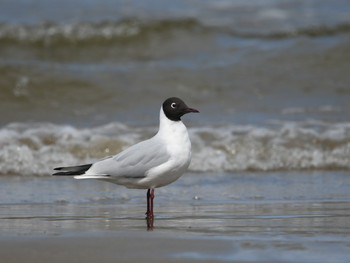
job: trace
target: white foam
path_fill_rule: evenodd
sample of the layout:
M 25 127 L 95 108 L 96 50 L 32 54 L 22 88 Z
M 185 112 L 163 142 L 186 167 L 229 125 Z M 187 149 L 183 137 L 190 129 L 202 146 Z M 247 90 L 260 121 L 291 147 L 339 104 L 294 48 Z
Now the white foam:
M 305 122 L 301 123 L 284 123 L 275 127 L 267 128 L 263 128 L 251 126 L 238 126 L 232 125 L 215 129 L 210 132 L 205 128 L 205 135 L 212 138 L 203 141 L 203 129 L 194 129 L 192 133 L 194 148 L 197 152 L 194 153 L 192 163 L 190 169 L 201 172 L 210 171 L 237 171 L 256 170 L 260 171 L 277 170 L 322 169 L 350 169 L 350 128 L 348 123 L 330 124 L 324 123 Z
M 123 125 L 116 123 L 90 129 L 86 128 L 81 129 L 65 125 L 43 124 L 28 124 L 14 123 L 0 129 L 0 170 L 2 174 L 20 174 L 27 175 L 29 174 L 42 175 L 52 174 L 52 170 L 55 166 L 68 165 L 83 163 L 91 161 L 108 155 L 112 152 L 118 152 L 128 145 L 133 143 L 138 140 L 141 135 L 138 131 L 130 134 Z M 114 135 L 110 135 L 113 128 Z
M 244 126 L 230 125 L 219 127 L 205 127 L 189 129 L 193 147 L 190 171 L 195 172 L 225 172 L 255 170 L 259 171 L 282 170 L 327 169 L 350 169 L 350 123 L 328 123 L 308 121 L 300 123 L 294 122 L 276 123 L 269 127 Z M 65 125 L 58 125 L 47 123 L 26 124 L 20 123 L 13 123 L 0 129 L 0 168 L 1 174 L 40 175 L 48 175 L 52 173 L 52 169 L 57 166 L 82 164 L 117 153 L 129 146 L 153 135 L 158 127 L 129 127 L 116 122 L 101 126 L 89 128 L 81 128 Z

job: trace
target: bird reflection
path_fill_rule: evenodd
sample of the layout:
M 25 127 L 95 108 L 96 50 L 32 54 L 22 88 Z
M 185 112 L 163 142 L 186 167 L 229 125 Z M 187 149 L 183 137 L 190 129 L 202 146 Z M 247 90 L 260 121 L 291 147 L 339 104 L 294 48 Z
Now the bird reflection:
M 152 214 L 151 216 L 147 216 L 146 218 L 147 226 L 147 230 L 149 231 L 153 231 L 154 227 L 154 217 Z

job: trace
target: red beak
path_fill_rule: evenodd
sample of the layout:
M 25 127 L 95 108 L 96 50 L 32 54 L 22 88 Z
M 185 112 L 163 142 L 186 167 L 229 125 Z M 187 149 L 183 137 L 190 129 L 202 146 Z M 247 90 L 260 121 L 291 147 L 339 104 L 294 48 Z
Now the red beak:
M 186 110 L 185 108 L 185 113 L 199 113 L 199 111 L 195 109 L 191 108 L 187 108 Z

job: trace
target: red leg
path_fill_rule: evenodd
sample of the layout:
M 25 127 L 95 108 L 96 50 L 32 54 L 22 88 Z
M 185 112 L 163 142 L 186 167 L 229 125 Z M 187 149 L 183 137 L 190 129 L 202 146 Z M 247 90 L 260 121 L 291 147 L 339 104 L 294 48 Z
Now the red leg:
M 147 194 L 147 210 L 146 214 L 147 226 L 147 230 L 152 232 L 154 223 L 153 204 L 154 194 L 154 189 L 148 189 Z
M 154 193 L 154 189 L 148 189 L 147 194 L 147 209 L 146 216 L 149 217 L 153 217 L 153 205 Z
M 149 217 L 150 213 L 150 193 L 151 189 L 148 189 L 147 194 L 147 209 L 146 216 Z
M 154 189 L 151 189 L 151 191 L 150 198 L 151 198 L 150 202 L 151 206 L 150 204 L 151 208 L 151 211 L 150 209 L 152 218 L 153 216 L 153 207 L 154 193 Z

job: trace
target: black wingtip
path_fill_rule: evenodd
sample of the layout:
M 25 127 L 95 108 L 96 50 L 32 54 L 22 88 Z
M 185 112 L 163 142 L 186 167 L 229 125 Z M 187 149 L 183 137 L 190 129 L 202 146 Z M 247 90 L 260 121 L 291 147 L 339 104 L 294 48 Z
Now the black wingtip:
M 69 176 L 80 175 L 76 173 L 78 172 L 67 171 L 69 172 L 58 172 L 51 175 L 54 176 Z
M 84 165 L 73 166 L 63 167 L 57 167 L 52 170 L 59 171 L 51 175 L 56 176 L 65 176 L 80 175 L 84 174 L 92 165 L 93 164 L 88 164 Z

